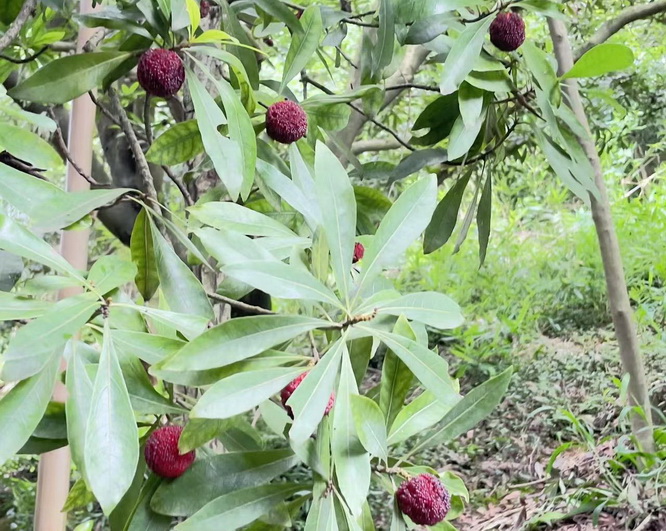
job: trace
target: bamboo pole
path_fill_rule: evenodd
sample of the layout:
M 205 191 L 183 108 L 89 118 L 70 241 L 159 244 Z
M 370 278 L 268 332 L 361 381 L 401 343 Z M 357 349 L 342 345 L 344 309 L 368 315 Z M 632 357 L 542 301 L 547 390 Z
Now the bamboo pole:
M 67 514 L 61 511 L 69 493 L 71 462 L 68 446 L 43 454 L 39 464 L 34 526 L 35 531 L 62 531 L 66 530 Z M 87 94 L 74 100 L 70 114 L 68 144 L 68 149 L 72 157 L 86 174 L 91 174 L 92 158 L 92 146 L 96 108 Z M 89 230 L 63 231 L 61 239 L 60 252 L 76 269 L 87 270 Z M 89 190 L 90 184 L 79 175 L 74 167 L 68 162 L 66 188 L 68 192 Z M 77 40 L 77 53 L 81 52 L 85 44 L 96 31 L 81 24 Z M 63 382 L 57 381 L 53 396 L 53 401 L 64 402 L 67 398 L 67 392 Z M 80 0 L 79 11 L 83 14 L 93 10 L 91 0 Z M 80 288 L 63 289 L 59 294 L 59 300 L 81 292 Z M 62 371 L 66 367 L 63 360 Z

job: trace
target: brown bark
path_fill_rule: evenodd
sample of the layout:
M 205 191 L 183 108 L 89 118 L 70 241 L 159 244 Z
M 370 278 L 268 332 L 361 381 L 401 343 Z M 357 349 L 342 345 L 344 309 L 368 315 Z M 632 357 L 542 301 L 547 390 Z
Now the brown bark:
M 642 356 L 640 351 L 636 327 L 628 294 L 619 245 L 614 226 L 600 159 L 595 145 L 590 133 L 589 125 L 576 80 L 570 79 L 564 81 L 564 89 L 569 105 L 579 121 L 589 134 L 578 138 L 594 170 L 594 179 L 599 192 L 599 199 L 590 195 L 592 212 L 598 238 L 604 269 L 610 308 L 624 371 L 630 375 L 629 392 L 630 404 L 642 408 L 644 414 L 633 413 L 631 417 L 633 430 L 643 450 L 649 452 L 654 450 L 654 445 L 650 405 Z M 560 74 L 570 70 L 574 63 L 573 54 L 565 24 L 561 20 L 549 19 L 548 23 Z

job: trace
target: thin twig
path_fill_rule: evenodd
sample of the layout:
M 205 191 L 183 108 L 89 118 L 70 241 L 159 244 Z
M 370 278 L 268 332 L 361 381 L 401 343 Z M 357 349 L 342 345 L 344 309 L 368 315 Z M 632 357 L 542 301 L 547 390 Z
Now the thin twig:
M 103 105 L 97 99 L 92 91 L 89 91 L 88 94 L 91 100 L 100 111 L 110 120 L 117 126 L 122 127 L 120 121 Z
M 36 6 L 37 0 L 26 0 L 18 14 L 14 20 L 0 38 L 0 52 L 10 45 L 19 34 L 23 26 L 34 10 Z
M 340 54 L 354 69 L 358 69 L 358 67 L 344 52 L 341 47 L 342 46 L 336 46 L 336 49 Z
M 379 25 L 374 23 L 367 23 L 358 21 L 354 19 L 348 18 L 342 19 L 342 23 L 343 22 L 354 25 L 364 27 L 375 28 L 379 28 Z
M 121 122 L 121 126 L 130 145 L 136 163 L 143 182 L 142 189 L 149 200 L 156 204 L 158 203 L 157 194 L 149 167 L 142 149 L 131 123 L 120 101 L 116 91 L 111 85 L 108 90 L 113 112 L 117 114 Z
M 163 165 L 162 168 L 169 178 L 172 181 L 182 194 L 187 206 L 191 206 L 194 205 L 194 200 L 185 186 L 180 180 L 172 171 L 168 166 Z
M 69 163 L 82 178 L 92 185 L 99 187 L 101 185 L 91 176 L 86 173 L 77 163 L 72 157 L 65 141 L 57 118 L 51 107 L 47 107 L 47 113 L 54 122 L 56 126 L 54 138 L 57 145 Z
M 146 94 L 144 105 L 143 117 L 144 121 L 144 125 L 146 137 L 147 142 L 149 146 L 153 143 L 152 131 L 152 127 L 150 117 L 150 106 L 151 98 L 150 94 Z
M 411 88 L 440 93 L 440 88 L 436 86 L 407 83 L 408 84 L 403 84 L 391 86 L 385 88 L 386 91 L 401 90 Z
M 415 151 L 417 150 L 404 140 L 394 131 L 387 126 L 366 114 L 360 107 L 351 102 L 346 102 L 346 104 L 363 116 L 372 123 L 381 129 L 387 132 L 392 136 L 404 147 L 411 151 Z M 309 83 L 328 95 L 333 95 L 334 93 L 328 88 L 307 76 L 303 76 L 303 80 Z
M 46 46 L 35 53 L 23 59 L 19 59 L 13 58 L 3 54 L 0 54 L 0 59 L 5 60 L 14 64 L 23 64 L 31 62 L 37 58 L 50 48 Z
M 499 141 L 491 148 L 485 152 L 473 158 L 460 162 L 453 162 L 449 161 L 442 163 L 446 166 L 465 166 L 484 160 L 496 151 L 502 145 L 503 145 L 520 123 L 521 122 L 516 121 L 507 131 L 503 138 Z
M 237 300 L 221 295 L 214 293 L 207 293 L 207 296 L 212 299 L 226 304 L 237 309 L 250 313 L 258 315 L 273 315 L 276 313 L 258 306 L 253 306 Z

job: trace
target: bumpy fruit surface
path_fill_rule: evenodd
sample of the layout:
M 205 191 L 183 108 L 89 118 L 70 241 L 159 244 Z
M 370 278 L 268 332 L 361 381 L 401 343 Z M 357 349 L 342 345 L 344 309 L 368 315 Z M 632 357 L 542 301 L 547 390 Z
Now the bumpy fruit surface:
M 397 503 L 401 512 L 409 517 L 415 524 L 431 526 L 444 520 L 450 508 L 450 495 L 438 478 L 430 474 L 421 474 L 402 483 L 396 493 Z
M 147 466 L 157 475 L 166 478 L 175 478 L 181 476 L 191 465 L 195 459 L 195 450 L 191 451 L 185 454 L 180 454 L 178 448 L 178 442 L 183 429 L 181 426 L 164 426 L 154 431 L 147 440 L 144 453 Z
M 182 61 L 175 51 L 163 49 L 150 49 L 143 54 L 139 61 L 137 69 L 137 76 L 140 85 L 148 94 L 159 97 L 169 97 L 178 92 L 184 82 L 185 76 L 185 70 Z
M 307 372 L 300 375 L 286 386 L 281 392 L 281 401 L 290 418 L 294 419 L 293 409 L 286 403 L 306 376 Z M 333 407 L 335 402 L 335 394 L 331 394 L 325 410 L 325 415 L 328 415 Z
M 490 39 L 493 45 L 503 51 L 509 52 L 517 49 L 525 42 L 525 23 L 519 14 L 514 12 L 504 12 L 498 14 L 489 27 Z
M 292 101 L 286 100 L 273 104 L 268 108 L 266 118 L 266 132 L 270 138 L 284 144 L 289 144 L 294 142 L 305 136 L 307 129 L 307 115 L 299 105 Z
M 353 263 L 356 263 L 362 259 L 364 255 L 365 250 L 363 245 L 361 243 L 357 242 L 356 241 L 354 248 L 353 259 Z
M 210 11 L 210 3 L 206 0 L 201 0 L 200 5 L 200 17 L 205 19 L 208 15 Z

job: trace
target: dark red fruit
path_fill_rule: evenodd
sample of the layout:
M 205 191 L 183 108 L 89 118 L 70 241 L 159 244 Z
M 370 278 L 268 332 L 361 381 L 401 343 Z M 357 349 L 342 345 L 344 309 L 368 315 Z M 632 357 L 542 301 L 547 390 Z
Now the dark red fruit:
M 395 494 L 400 511 L 411 519 L 415 524 L 431 526 L 444 520 L 450 508 L 450 495 L 439 479 L 430 474 L 421 474 L 402 483 Z
M 281 401 L 290 418 L 295 418 L 291 407 L 287 405 L 287 402 L 297 388 L 306 376 L 307 372 L 300 375 L 286 386 L 281 392 Z M 335 402 L 335 394 L 331 394 L 324 414 L 328 415 L 333 407 Z
M 210 11 L 210 3 L 206 0 L 201 0 L 200 5 L 200 17 L 205 19 L 208 15 Z
M 167 98 L 175 94 L 181 87 L 185 78 L 185 70 L 182 61 L 175 51 L 163 49 L 150 49 L 143 54 L 138 62 L 137 75 L 139 83 L 144 90 L 150 95 Z
M 274 42 L 272 38 L 268 37 L 267 37 L 263 39 L 263 41 L 267 46 L 272 47 L 274 46 Z
M 489 27 L 490 39 L 494 46 L 503 51 L 509 52 L 517 49 L 525 42 L 525 23 L 519 14 L 514 12 L 503 12 L 498 14 Z
M 305 136 L 307 129 L 307 115 L 299 105 L 292 101 L 286 100 L 275 103 L 268 108 L 266 118 L 266 132 L 270 138 L 284 144 L 289 144 L 294 142 Z
M 195 451 L 193 450 L 185 454 L 180 454 L 178 448 L 178 442 L 183 429 L 182 427 L 172 425 L 159 428 L 150 435 L 146 443 L 144 453 L 147 466 L 157 475 L 166 478 L 175 478 L 181 476 L 191 465 L 195 459 Z
M 354 248 L 353 259 L 353 263 L 356 263 L 362 259 L 364 255 L 364 247 L 361 243 L 357 242 L 356 241 Z

